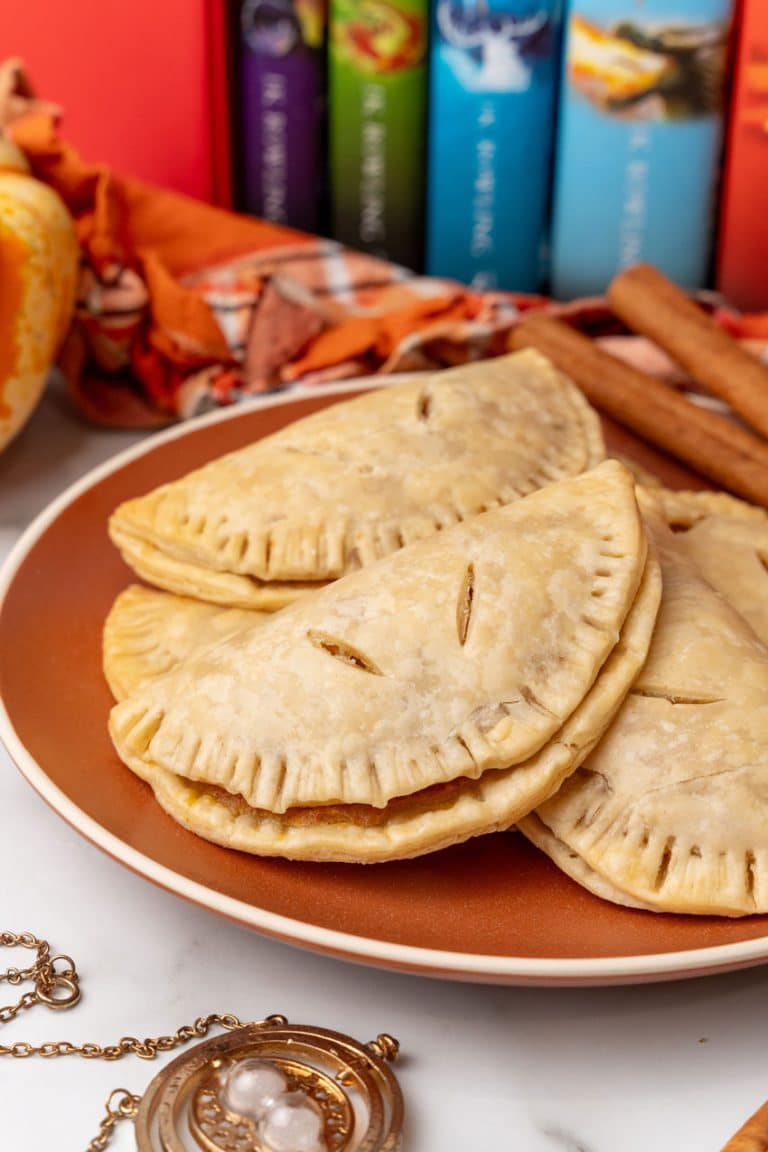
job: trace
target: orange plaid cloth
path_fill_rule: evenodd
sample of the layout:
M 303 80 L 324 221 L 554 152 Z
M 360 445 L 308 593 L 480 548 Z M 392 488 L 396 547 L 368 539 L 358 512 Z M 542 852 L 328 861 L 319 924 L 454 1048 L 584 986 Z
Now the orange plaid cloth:
M 75 219 L 82 252 L 82 271 L 75 320 L 59 361 L 84 412 L 98 422 L 126 426 L 159 424 L 273 388 L 365 374 L 438 368 L 503 352 L 509 331 L 526 308 L 547 307 L 589 332 L 612 338 L 611 350 L 654 372 L 674 378 L 676 369 L 643 340 L 623 335 L 602 300 L 555 305 L 541 297 L 499 293 L 476 293 L 455 282 L 415 276 L 404 269 L 323 240 L 232 213 L 116 175 L 105 166 L 85 163 L 58 135 L 55 110 L 30 99 L 28 109 L 7 118 L 6 128 L 25 152 L 35 174 L 58 191 Z M 744 317 L 723 311 L 717 316 L 734 333 L 768 345 L 768 316 Z

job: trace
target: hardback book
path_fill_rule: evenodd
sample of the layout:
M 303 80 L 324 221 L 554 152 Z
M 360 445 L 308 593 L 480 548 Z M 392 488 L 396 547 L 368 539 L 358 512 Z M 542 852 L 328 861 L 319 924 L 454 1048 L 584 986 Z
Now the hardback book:
M 560 60 L 561 0 L 435 0 L 431 31 L 427 198 L 427 272 L 457 279 L 480 289 L 538 290 L 542 283 L 555 125 L 555 102 Z
M 251 213 L 277 223 L 316 233 L 321 228 L 324 193 L 324 124 L 326 0 L 244 0 L 240 6 L 239 70 L 240 86 L 240 160 L 243 184 L 243 208 Z
M 745 311 L 768 309 L 768 216 L 766 212 L 766 195 L 768 191 L 768 6 L 764 0 L 743 0 L 724 177 L 718 260 L 718 286 L 730 302 Z
M 226 0 L 133 0 L 128 6 L 121 0 L 57 3 L 46 0 L 0 3 L 0 43 L 3 57 L 21 57 L 39 95 L 62 106 L 62 135 L 89 161 L 106 163 L 120 173 L 226 207 L 232 204 L 231 156 L 230 39 Z
M 567 11 L 561 103 L 556 154 L 551 258 L 552 292 L 559 299 L 601 293 L 617 271 L 640 261 L 651 262 L 682 286 L 693 290 L 705 285 L 710 261 L 723 126 L 725 74 L 733 4 L 728 0 L 571 0 Z
M 426 55 L 428 16 L 428 0 L 330 0 L 329 27 L 329 169 L 332 236 L 348 245 L 421 271 L 423 250 L 426 106 L 427 86 Z

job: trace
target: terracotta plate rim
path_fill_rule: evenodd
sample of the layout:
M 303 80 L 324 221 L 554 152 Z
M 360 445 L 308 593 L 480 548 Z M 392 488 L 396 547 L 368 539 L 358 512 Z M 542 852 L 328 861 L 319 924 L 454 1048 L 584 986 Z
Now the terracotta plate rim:
M 555 986 L 630 983 L 644 980 L 673 979 L 732 970 L 768 961 L 768 935 L 736 943 L 664 953 L 586 958 L 537 958 L 478 954 L 417 947 L 347 933 L 284 916 L 234 898 L 184 876 L 136 850 L 85 813 L 52 780 L 23 744 L 0 698 L 0 739 L 23 776 L 52 809 L 90 842 L 133 871 L 166 890 L 261 933 L 314 950 L 381 967 L 454 979 L 467 979 L 480 982 L 537 983 Z M 0 608 L 28 553 L 66 507 L 105 478 L 149 452 L 208 425 L 235 419 L 254 410 L 248 402 L 223 411 L 216 411 L 155 434 L 108 459 L 68 487 L 39 514 L 21 536 L 0 568 Z M 259 409 L 289 404 L 313 396 L 338 396 L 382 385 L 380 377 L 366 377 L 340 383 L 300 388 L 259 398 Z M 386 382 L 407 378 L 403 373 Z

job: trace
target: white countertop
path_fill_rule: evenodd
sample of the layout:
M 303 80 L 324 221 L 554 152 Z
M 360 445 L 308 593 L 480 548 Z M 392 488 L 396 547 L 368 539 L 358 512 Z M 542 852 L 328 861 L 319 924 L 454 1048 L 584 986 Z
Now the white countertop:
M 386 1030 L 401 1040 L 403 1057 L 397 1068 L 407 1104 L 406 1152 L 716 1152 L 768 1095 L 768 968 L 686 982 L 583 991 L 484 987 L 381 972 L 273 943 L 164 892 L 112 861 L 63 823 L 32 791 L 0 748 L 0 929 L 46 935 L 56 951 L 73 955 L 83 975 L 84 1001 L 71 1012 L 54 1014 L 37 1007 L 0 1029 L 0 1042 L 55 1040 L 111 1042 L 126 1034 L 145 1036 L 168 1032 L 204 1013 L 229 1011 L 249 1019 L 281 1011 L 291 1020 L 346 1031 L 363 1042 Z M 105 1098 L 116 1085 L 141 1093 L 157 1066 L 130 1057 L 115 1065 L 70 1058 L 56 1061 L 0 1059 L 0 1149 L 28 1152 L 80 1151 L 97 1132 Z M 32 517 L 71 481 L 139 437 L 95 430 L 79 421 L 61 390 L 53 388 L 21 437 L 0 458 L 0 560 Z M 27 965 L 30 954 L 0 950 L 0 967 Z M 132 1149 L 132 1134 L 125 1124 L 113 1147 Z M 16 989 L 0 984 L 0 1005 L 16 999 Z

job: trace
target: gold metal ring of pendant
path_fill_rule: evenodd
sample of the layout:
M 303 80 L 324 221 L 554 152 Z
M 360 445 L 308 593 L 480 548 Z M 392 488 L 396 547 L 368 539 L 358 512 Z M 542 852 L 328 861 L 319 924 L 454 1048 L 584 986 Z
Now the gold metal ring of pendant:
M 397 1042 L 385 1035 L 365 1045 L 339 1033 L 305 1025 L 252 1024 L 205 1042 L 172 1061 L 148 1086 L 135 1119 L 138 1152 L 187 1152 L 191 1148 L 206 1152 L 281 1152 L 295 1146 L 311 1152 L 397 1152 L 402 1146 L 403 1101 L 399 1086 L 387 1063 L 397 1056 Z

